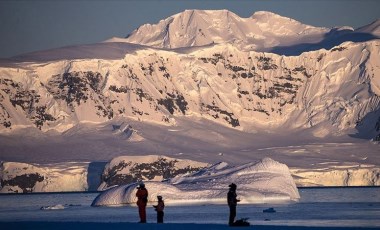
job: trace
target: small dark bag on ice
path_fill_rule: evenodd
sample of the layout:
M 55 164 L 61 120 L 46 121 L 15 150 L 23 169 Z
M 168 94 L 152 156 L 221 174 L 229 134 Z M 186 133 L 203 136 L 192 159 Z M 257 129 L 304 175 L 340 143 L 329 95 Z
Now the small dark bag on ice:
M 250 223 L 246 220 L 249 218 L 241 218 L 243 219 L 236 220 L 233 224 L 232 226 L 250 226 Z

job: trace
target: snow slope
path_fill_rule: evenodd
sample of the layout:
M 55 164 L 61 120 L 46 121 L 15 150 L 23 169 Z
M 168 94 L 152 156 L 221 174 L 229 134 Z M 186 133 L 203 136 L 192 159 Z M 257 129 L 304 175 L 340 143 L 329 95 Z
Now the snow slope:
M 226 192 L 230 183 L 236 183 L 238 186 L 238 193 L 242 203 L 261 203 L 270 201 L 295 200 L 299 199 L 299 194 L 288 169 L 286 165 L 277 162 L 265 157 L 262 161 L 234 167 L 227 167 L 227 165 L 222 163 L 189 175 L 180 175 L 166 182 L 147 182 L 145 183 L 149 193 L 148 202 L 155 202 L 158 194 L 164 196 L 166 204 L 203 203 L 225 203 L 226 196 Z M 134 204 L 136 201 L 135 190 L 138 183 L 119 186 L 102 192 L 93 202 L 91 206 L 117 205 L 124 204 Z

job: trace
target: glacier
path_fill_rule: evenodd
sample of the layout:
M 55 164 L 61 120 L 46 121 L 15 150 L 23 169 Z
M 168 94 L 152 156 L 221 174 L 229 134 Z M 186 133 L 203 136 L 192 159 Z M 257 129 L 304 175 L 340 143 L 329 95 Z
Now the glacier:
M 276 162 L 269 158 L 266 158 L 258 162 L 248 163 L 240 166 L 230 167 L 224 163 L 216 164 L 194 173 L 185 175 L 179 175 L 165 182 L 144 182 L 149 194 L 148 201 L 153 202 L 157 201 L 157 195 L 163 196 L 167 204 L 187 204 L 206 203 L 210 204 L 215 203 L 225 203 L 229 183 L 236 183 L 238 186 L 238 193 L 241 203 L 260 203 L 278 201 L 297 201 L 300 197 L 298 191 L 286 165 Z M 91 206 L 104 206 L 128 204 L 134 204 L 137 200 L 135 195 L 136 189 L 139 183 L 132 183 L 111 188 L 98 195 L 93 202 Z

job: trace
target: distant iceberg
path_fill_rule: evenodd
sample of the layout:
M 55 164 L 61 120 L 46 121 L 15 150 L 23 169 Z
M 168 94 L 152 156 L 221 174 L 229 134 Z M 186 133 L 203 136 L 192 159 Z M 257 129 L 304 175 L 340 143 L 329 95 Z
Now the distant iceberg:
M 65 209 L 65 206 L 61 204 L 56 204 L 58 205 L 48 206 L 44 206 L 39 209 L 43 210 L 56 210 Z
M 159 195 L 163 196 L 166 203 L 174 205 L 207 203 L 211 204 L 222 203 L 226 203 L 226 195 L 229 183 L 234 183 L 238 185 L 237 193 L 242 204 L 290 201 L 297 201 L 300 197 L 299 193 L 288 168 L 285 164 L 280 163 L 269 158 L 265 158 L 257 162 L 248 163 L 240 166 L 231 167 L 224 162 L 216 164 L 191 174 L 177 176 L 172 179 L 162 182 L 147 181 L 145 184 L 149 192 L 149 202 L 156 202 L 156 196 Z M 138 183 L 132 183 L 111 188 L 98 195 L 93 201 L 92 206 L 105 206 L 131 204 L 134 205 L 136 201 L 135 192 Z

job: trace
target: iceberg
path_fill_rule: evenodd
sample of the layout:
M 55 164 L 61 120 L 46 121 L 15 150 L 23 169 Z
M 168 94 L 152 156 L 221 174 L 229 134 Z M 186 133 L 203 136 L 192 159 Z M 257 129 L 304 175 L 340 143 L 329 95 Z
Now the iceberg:
M 163 196 L 165 203 L 173 205 L 194 204 L 217 204 L 226 202 L 226 195 L 229 183 L 235 183 L 238 187 L 237 193 L 239 198 L 243 204 L 259 203 L 267 203 L 293 201 L 297 201 L 300 197 L 298 190 L 287 166 L 269 158 L 265 158 L 257 162 L 253 162 L 238 166 L 230 166 L 224 162 L 218 163 L 194 173 L 179 175 L 171 179 L 162 182 L 152 181 L 145 181 L 145 185 L 149 192 L 148 202 L 157 202 L 157 195 Z M 137 182 L 111 188 L 98 195 L 93 201 L 92 206 L 132 205 L 138 200 L 135 196 L 136 188 L 139 183 Z
M 145 180 L 154 181 L 160 181 L 168 179 L 180 174 L 196 172 L 205 167 L 210 166 L 210 164 L 202 162 L 168 157 L 161 155 L 149 155 L 145 156 L 122 156 L 114 158 L 106 165 L 102 174 L 102 181 L 97 190 L 105 190 L 116 185 L 133 183 L 133 182 Z
M 61 204 L 56 204 L 58 205 L 48 206 L 44 206 L 39 209 L 43 210 L 58 210 L 65 209 L 65 206 Z

